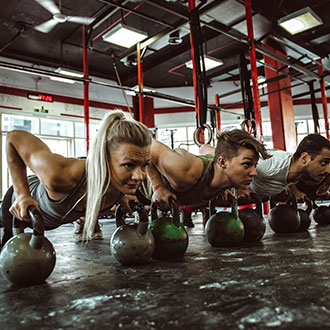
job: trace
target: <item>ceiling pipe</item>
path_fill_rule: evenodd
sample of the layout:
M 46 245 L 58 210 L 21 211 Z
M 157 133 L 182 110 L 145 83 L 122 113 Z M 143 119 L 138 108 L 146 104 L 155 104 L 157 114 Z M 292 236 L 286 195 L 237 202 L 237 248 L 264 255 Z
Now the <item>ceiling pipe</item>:
M 80 78 L 62 75 L 54 72 L 41 69 L 37 69 L 24 66 L 20 65 L 12 64 L 0 61 L 0 68 L 7 69 L 14 71 L 19 71 L 19 72 L 32 74 L 49 77 L 56 77 L 67 78 L 82 83 L 87 80 L 88 80 L 90 84 L 93 84 L 120 90 L 124 90 L 136 93 L 134 89 L 126 87 L 122 87 L 110 84 L 105 82 L 94 80 L 91 78 L 86 79 L 84 78 Z M 154 92 L 144 91 L 144 95 L 156 98 L 164 99 L 170 101 L 172 101 L 178 104 L 182 104 L 189 105 L 195 108 L 195 102 L 191 100 L 170 95 L 162 93 Z M 207 105 L 208 109 L 213 110 L 217 110 L 224 111 L 227 113 L 234 115 L 242 115 L 239 113 L 231 112 L 226 110 L 226 112 L 224 108 L 219 108 L 213 105 Z
M 298 64 L 294 63 L 292 63 L 287 59 L 277 54 L 276 54 L 262 46 L 256 44 L 255 46 L 257 51 L 274 59 L 282 63 L 287 65 L 287 66 L 292 68 L 315 79 L 316 80 L 320 80 L 320 76 L 315 73 Z
M 272 58 L 281 62 L 285 63 L 294 69 L 302 73 L 306 74 L 315 79 L 318 80 L 321 78 L 318 75 L 311 71 L 296 63 L 292 63 L 288 60 L 274 53 L 269 50 L 266 50 L 262 47 L 257 44 L 256 43 L 255 47 L 258 52 L 262 54 L 267 55 Z M 225 28 L 216 27 L 205 21 L 200 20 L 201 23 L 206 26 L 235 40 L 248 45 L 248 40 L 244 39 L 243 36 L 241 38 L 236 36 L 232 33 L 223 29 Z M 175 10 L 169 8 L 163 4 L 161 4 L 156 0 L 144 0 L 148 3 L 158 7 L 175 15 L 182 18 L 189 19 L 187 12 L 185 15 Z M 221 24 L 217 21 L 218 25 Z
M 282 79 L 286 77 L 289 77 L 295 80 L 297 80 L 307 85 L 310 83 L 300 78 L 298 78 L 293 75 L 289 73 L 284 72 L 281 70 L 279 70 L 271 65 L 263 62 L 262 61 L 257 59 L 257 62 L 262 64 L 267 67 L 277 72 L 281 72 L 282 75 L 277 77 L 280 78 L 276 80 Z
M 114 3 L 113 1 L 107 0 L 98 0 L 104 3 L 112 5 L 124 10 L 128 11 L 131 15 L 133 12 L 133 14 L 147 19 L 155 23 L 174 29 L 175 27 L 167 23 L 156 19 L 144 13 L 140 13 L 135 10 L 139 7 L 141 7 L 140 6 L 136 6 L 134 9 L 130 9 L 129 7 L 122 4 Z M 142 6 L 143 2 L 141 2 L 141 4 Z
M 307 54 L 304 54 L 304 53 L 300 51 L 296 48 L 290 45 L 281 39 L 276 36 L 272 35 L 270 35 L 271 38 L 280 43 L 284 45 L 294 51 L 298 54 L 304 56 L 309 59 L 312 63 L 316 65 L 320 65 L 325 69 L 329 70 L 330 72 L 330 68 L 323 64 L 319 64 L 318 61 L 314 59 Z

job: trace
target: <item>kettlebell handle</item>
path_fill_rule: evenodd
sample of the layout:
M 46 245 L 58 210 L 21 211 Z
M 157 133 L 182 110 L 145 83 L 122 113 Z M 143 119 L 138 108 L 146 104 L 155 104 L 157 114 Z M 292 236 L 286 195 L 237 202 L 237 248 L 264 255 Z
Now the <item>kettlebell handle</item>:
M 256 204 L 256 211 L 261 218 L 263 218 L 262 205 L 262 203 L 260 199 L 258 197 L 255 204 Z
M 288 190 L 288 195 L 286 201 L 286 205 L 287 205 L 293 208 L 296 212 L 298 211 L 297 206 L 297 200 L 293 192 L 289 191 Z M 272 209 L 277 206 L 277 204 L 273 196 L 271 196 L 270 199 L 270 205 L 271 209 Z
M 132 210 L 137 212 L 139 215 L 139 222 L 137 230 L 140 235 L 145 235 L 148 229 L 148 213 L 142 203 L 131 200 L 130 202 L 129 200 L 129 204 Z M 116 226 L 119 227 L 123 225 L 125 225 L 124 214 L 123 208 L 119 205 L 118 205 L 115 212 Z
M 289 202 L 291 207 L 293 207 L 293 209 L 297 212 L 298 212 L 297 201 L 296 197 L 293 192 L 289 191 L 288 194 L 288 202 Z
M 34 207 L 30 206 L 29 208 L 28 206 L 27 212 L 29 216 L 31 219 L 33 231 L 33 235 L 38 236 L 43 236 L 44 234 L 44 224 L 41 213 Z M 13 227 L 18 235 L 18 233 L 24 233 L 24 229 L 23 222 L 15 217 L 13 217 Z
M 156 203 L 152 202 L 151 207 L 151 220 L 153 221 L 157 219 L 158 217 L 157 211 L 157 207 Z
M 209 201 L 209 218 L 215 214 L 216 212 L 216 201 L 213 199 Z
M 172 218 L 173 216 L 173 222 L 175 226 L 179 228 L 180 226 L 180 214 L 179 205 L 177 201 L 175 199 L 171 198 L 169 200 L 171 208 Z
M 307 205 L 307 207 L 305 211 L 309 214 L 310 214 L 313 208 L 313 203 L 310 199 L 306 197 L 305 201 Z
M 179 229 L 180 225 L 180 211 L 178 202 L 173 198 L 169 198 L 169 202 L 171 210 L 172 218 L 173 218 L 173 222 Z M 151 217 L 152 221 L 156 220 L 158 217 L 157 211 L 157 207 L 156 203 L 152 203 L 151 206 Z
M 38 210 L 34 207 L 30 206 L 27 210 L 29 216 L 30 216 L 32 224 L 33 229 L 33 233 L 29 242 L 29 244 L 32 248 L 36 249 L 40 249 L 43 245 L 44 235 L 44 222 L 42 218 L 42 216 L 39 210 Z M 24 229 L 23 222 L 18 219 L 15 217 L 13 217 L 13 226 L 16 232 L 16 234 L 19 234 L 24 233 Z

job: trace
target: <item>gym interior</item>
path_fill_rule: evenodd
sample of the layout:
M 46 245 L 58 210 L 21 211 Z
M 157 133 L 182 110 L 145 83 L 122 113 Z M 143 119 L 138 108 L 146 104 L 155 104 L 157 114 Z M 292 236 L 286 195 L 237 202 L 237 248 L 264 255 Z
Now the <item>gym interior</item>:
M 182 148 L 197 156 L 202 144 L 216 145 L 217 132 L 238 128 L 249 132 L 269 149 L 278 149 L 293 153 L 301 140 L 309 134 L 317 133 L 329 139 L 328 111 L 330 80 L 330 0 L 279 1 L 245 0 L 76 0 L 14 0 L 3 4 L 0 16 L 0 125 L 1 135 L 0 171 L 1 201 L 13 183 L 7 163 L 6 134 L 13 130 L 24 130 L 37 136 L 55 153 L 66 157 L 85 158 L 104 116 L 115 110 L 122 110 L 127 116 L 143 123 L 150 129 L 154 138 L 172 149 Z M 276 232 L 271 226 L 271 214 L 275 206 L 264 198 L 258 216 L 264 225 L 262 235 L 254 241 L 245 241 L 227 246 L 212 246 L 206 233 L 205 218 L 210 217 L 210 206 L 190 208 L 191 226 L 182 226 L 183 210 L 179 219 L 185 242 L 182 253 L 166 258 L 151 257 L 140 265 L 125 264 L 115 257 L 111 243 L 120 223 L 113 210 L 99 219 L 104 239 L 81 243 L 74 238 L 75 221 L 43 233 L 51 245 L 48 252 L 53 256 L 51 271 L 41 283 L 23 284 L 9 281 L 1 264 L 0 305 L 2 328 L 10 329 L 187 329 L 330 329 L 330 258 L 327 252 L 330 229 L 329 199 L 315 198 L 313 208 L 298 202 L 296 214 L 303 211 L 309 225 L 303 230 L 287 233 Z M 122 215 L 126 224 L 140 223 L 144 215 L 137 212 Z M 218 212 L 232 212 L 235 206 L 220 203 L 214 209 Z M 255 207 L 255 203 L 241 203 L 237 206 L 240 211 Z M 13 259 L 16 252 L 2 247 L 1 253 Z M 21 277 L 25 278 L 25 269 L 15 265 Z M 133 35 L 114 36 L 122 29 Z M 150 226 L 153 220 L 150 211 L 146 220 Z M 315 214 L 319 209 L 323 212 L 320 221 Z M 290 31 L 290 21 L 296 23 Z

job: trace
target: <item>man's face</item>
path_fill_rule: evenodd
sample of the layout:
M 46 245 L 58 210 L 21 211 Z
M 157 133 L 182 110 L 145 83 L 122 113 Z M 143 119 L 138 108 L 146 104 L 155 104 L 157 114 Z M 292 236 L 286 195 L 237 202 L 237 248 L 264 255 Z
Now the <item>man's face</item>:
M 241 147 L 238 151 L 238 154 L 230 160 L 226 160 L 226 165 L 225 169 L 227 176 L 231 182 L 231 186 L 236 188 L 247 189 L 249 185 L 252 181 L 256 174 L 256 165 L 259 157 L 257 153 L 253 150 Z M 218 162 L 221 161 L 221 157 L 219 157 Z
M 309 161 L 305 169 L 305 173 L 313 180 L 316 182 L 320 182 L 326 177 L 329 172 L 330 174 L 330 149 L 326 148 L 323 148 L 321 152 L 313 159 Z

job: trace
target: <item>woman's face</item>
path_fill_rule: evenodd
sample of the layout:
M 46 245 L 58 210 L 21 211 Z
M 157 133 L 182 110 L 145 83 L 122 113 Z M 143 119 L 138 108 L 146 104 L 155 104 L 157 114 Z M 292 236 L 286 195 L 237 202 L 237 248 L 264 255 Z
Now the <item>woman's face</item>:
M 142 148 L 132 144 L 124 143 L 118 146 L 115 150 L 111 152 L 110 169 L 111 167 L 111 185 L 121 192 L 125 194 L 134 194 L 139 186 L 146 176 L 148 167 L 150 163 L 151 157 L 151 147 L 149 146 Z

